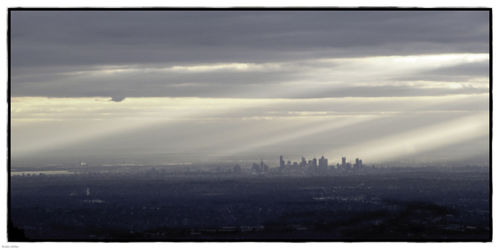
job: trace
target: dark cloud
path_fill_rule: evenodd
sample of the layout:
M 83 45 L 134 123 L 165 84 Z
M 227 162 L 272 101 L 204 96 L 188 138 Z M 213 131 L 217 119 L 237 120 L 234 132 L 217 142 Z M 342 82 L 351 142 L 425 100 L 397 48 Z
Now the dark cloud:
M 120 102 L 124 100 L 126 98 L 122 96 L 113 96 L 112 95 L 111 100 L 115 102 Z
M 15 67 L 47 65 L 75 65 L 194 62 L 207 61 L 266 61 L 281 58 L 313 56 L 329 54 L 347 56 L 383 54 L 407 54 L 441 52 L 488 52 L 488 11 L 319 11 L 264 11 L 209 11 L 205 12 L 167 11 L 28 11 L 13 11 L 12 16 L 12 62 Z
M 486 53 L 489 49 L 489 16 L 487 11 L 151 11 L 12 11 L 11 16 L 11 52 L 12 94 L 16 96 L 109 96 L 113 97 L 162 96 L 255 97 L 255 85 L 274 86 L 307 77 L 302 75 L 303 68 L 287 68 L 271 71 L 236 72 L 222 71 L 206 73 L 169 73 L 148 72 L 102 76 L 91 75 L 91 71 L 100 69 L 106 65 L 132 65 L 138 69 L 148 67 L 234 62 L 255 63 L 279 62 L 283 64 L 292 61 L 333 57 L 354 57 L 380 55 L 399 55 L 441 53 Z M 388 96 L 432 94 L 427 91 L 401 87 L 397 88 L 345 88 L 311 95 L 315 97 L 348 96 Z M 428 73 L 428 77 L 440 77 L 458 72 L 461 68 L 443 69 Z M 463 72 L 456 74 L 464 78 L 468 69 L 474 74 L 484 73 L 481 68 L 473 69 L 466 65 Z M 259 96 L 276 97 L 283 96 L 272 91 L 261 90 Z

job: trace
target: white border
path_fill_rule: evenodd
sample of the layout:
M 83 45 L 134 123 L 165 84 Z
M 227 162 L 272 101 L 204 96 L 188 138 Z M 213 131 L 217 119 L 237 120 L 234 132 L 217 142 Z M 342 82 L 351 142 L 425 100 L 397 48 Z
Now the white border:
M 425 248 L 455 249 L 459 250 L 472 248 L 483 249 L 498 248 L 496 241 L 500 240 L 498 223 L 494 223 L 493 232 L 493 243 L 351 243 L 307 243 L 303 244 L 297 243 L 125 243 L 30 243 L 8 243 L 6 236 L 6 199 L 7 189 L 6 160 L 7 110 L 6 85 L 2 85 L 0 97 L 0 128 L 1 132 L 0 147 L 0 167 L 0 243 L 2 248 L 18 246 L 18 249 L 70 249 L 104 248 L 135 249 L 139 248 L 158 249 L 172 248 L 181 249 L 201 248 L 216 249 L 232 249 L 277 248 L 286 248 L 291 250 L 311 248 L 316 249 L 330 249 L 340 247 L 344 249 L 359 249 L 367 247 L 371 249 L 403 249 L 408 250 Z M 218 1 L 205 1 L 195 0 L 173 1 L 146 0 L 138 1 L 125 0 L 119 1 L 89 0 L 85 1 L 55 0 L 38 1 L 32 0 L 5 0 L 0 2 L 0 32 L 1 36 L 0 59 L 1 78 L 3 83 L 7 84 L 7 8 L 12 7 L 301 7 L 313 6 L 348 7 L 422 7 L 426 8 L 439 7 L 493 7 L 493 35 L 499 26 L 498 17 L 500 9 L 495 1 L 483 1 L 479 0 L 473 1 L 426 0 L 416 1 L 375 0 L 331 1 L 319 0 L 297 1 L 260 0 Z M 498 222 L 498 210 L 495 205 L 499 195 L 498 185 L 494 185 L 493 211 L 494 222 Z M 494 35 L 493 40 L 494 55 L 493 53 L 494 66 L 498 65 L 498 40 Z M 494 118 L 500 113 L 500 105 L 498 100 L 494 100 Z M 499 174 L 493 165 L 493 179 L 499 181 Z M 500 126 L 494 121 L 493 131 L 499 134 Z M 493 151 L 493 162 L 496 163 L 498 158 L 496 153 L 498 149 Z M 496 149 L 498 144 L 495 136 L 492 149 Z M 499 78 L 494 69 L 494 79 Z M 495 92 L 497 87 L 493 86 Z

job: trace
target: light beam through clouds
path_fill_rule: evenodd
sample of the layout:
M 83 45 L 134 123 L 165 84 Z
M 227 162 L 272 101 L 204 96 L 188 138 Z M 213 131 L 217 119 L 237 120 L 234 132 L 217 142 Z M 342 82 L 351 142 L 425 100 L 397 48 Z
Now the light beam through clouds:
M 15 134 L 12 145 L 15 151 L 21 155 L 39 150 L 45 150 L 52 147 L 61 147 L 90 140 L 111 134 L 119 134 L 128 133 L 135 130 L 152 126 L 159 123 L 164 125 L 201 117 L 223 112 L 232 109 L 265 104 L 269 100 L 256 100 L 252 101 L 246 100 L 211 99 L 190 98 L 144 99 L 131 98 L 123 102 L 123 104 L 110 102 L 108 98 L 69 98 L 65 99 L 31 98 L 14 98 L 12 107 L 13 119 L 12 123 Z M 50 131 L 46 134 L 36 134 L 28 139 L 17 133 L 16 127 L 22 127 L 28 129 L 36 130 L 39 122 L 54 122 L 69 121 L 70 126 L 64 131 Z M 18 144 L 17 135 L 27 141 Z M 80 112 L 80 117 L 74 112 Z
M 391 160 L 396 159 L 402 156 L 412 155 L 433 150 L 449 145 L 457 144 L 472 139 L 482 137 L 489 134 L 488 112 L 475 115 L 467 116 L 447 122 L 442 123 L 410 131 L 381 138 L 345 148 L 336 149 L 328 154 L 339 157 L 342 155 L 358 155 L 372 162 Z
M 412 128 L 412 117 L 408 118 L 407 112 L 416 107 L 418 112 L 442 112 L 458 116 L 472 112 L 486 104 L 482 95 L 472 96 L 456 96 L 428 97 L 403 97 L 390 100 L 383 98 L 284 99 L 217 99 L 195 98 L 130 98 L 118 103 L 105 98 L 50 99 L 42 98 L 14 98 L 13 107 L 13 141 L 14 155 L 19 157 L 40 152 L 50 152 L 62 148 L 69 148 L 90 143 L 98 143 L 101 138 L 112 138 L 116 136 L 134 136 L 128 142 L 148 145 L 138 141 L 146 139 L 132 135 L 139 133 L 166 135 L 161 143 L 176 145 L 176 152 L 188 151 L 194 153 L 198 150 L 210 153 L 205 157 L 212 160 L 232 155 L 259 154 L 263 149 L 273 145 L 279 148 L 302 140 L 311 143 L 308 138 L 317 138 L 318 134 L 344 129 L 351 134 L 353 141 L 359 141 L 356 129 L 373 129 L 375 133 L 380 129 L 375 126 L 370 127 L 370 120 L 406 116 L 402 121 L 408 120 L 408 128 Z M 178 125 L 189 129 L 180 133 L 174 141 L 164 130 L 179 129 Z M 154 151 L 166 146 L 153 144 L 141 150 Z M 361 150 L 356 147 L 352 150 L 335 152 L 348 152 L 358 156 Z M 209 121 L 214 127 L 207 130 L 202 128 L 208 124 L 202 121 Z M 304 145 L 295 147 L 296 152 L 304 151 Z M 349 128 L 362 122 L 363 126 L 353 130 Z M 416 118 L 426 117 L 424 113 Z M 460 105 L 467 102 L 466 106 Z
M 458 147 L 472 155 L 482 154 L 484 150 L 466 144 L 487 137 L 483 129 L 489 123 L 485 115 L 489 110 L 489 29 L 487 12 L 464 11 L 394 12 L 377 11 L 261 12 L 242 11 L 237 13 L 227 12 L 25 12 L 12 12 L 11 42 L 12 46 L 11 87 L 12 154 L 14 160 L 41 156 L 58 159 L 60 152 L 75 158 L 85 150 L 89 158 L 100 154 L 102 158 L 120 156 L 166 159 L 166 155 L 185 152 L 202 160 L 230 157 L 252 158 L 258 156 L 275 161 L 277 152 L 296 154 L 322 154 L 335 158 L 343 154 L 364 157 L 370 162 L 400 157 L 412 158 L 432 150 L 452 158 L 456 156 L 449 148 Z

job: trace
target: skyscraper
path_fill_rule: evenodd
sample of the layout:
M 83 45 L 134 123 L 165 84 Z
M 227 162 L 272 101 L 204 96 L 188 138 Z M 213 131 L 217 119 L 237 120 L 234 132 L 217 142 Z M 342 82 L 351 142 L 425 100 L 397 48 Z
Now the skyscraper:
M 280 155 L 280 168 L 283 168 L 285 164 L 284 160 L 282 155 Z
M 358 169 L 362 168 L 362 160 L 358 158 L 356 158 L 354 168 Z
M 344 155 L 342 158 L 342 168 L 346 168 L 346 158 Z
M 302 167 L 302 168 L 307 166 L 307 163 L 305 157 L 302 156 L 301 158 L 300 167 Z
M 319 160 L 319 166 L 320 168 L 325 169 L 328 167 L 328 161 L 323 155 Z

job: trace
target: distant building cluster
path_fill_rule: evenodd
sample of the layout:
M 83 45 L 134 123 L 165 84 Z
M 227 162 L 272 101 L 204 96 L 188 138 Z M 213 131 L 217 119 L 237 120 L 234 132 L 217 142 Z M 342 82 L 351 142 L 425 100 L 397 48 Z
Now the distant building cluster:
M 279 167 L 282 169 L 291 168 L 295 168 L 326 169 L 330 168 L 345 169 L 359 169 L 363 168 L 363 163 L 361 159 L 357 158 L 355 159 L 355 163 L 351 165 L 351 162 L 347 162 L 345 155 L 341 159 L 341 163 L 337 163 L 336 165 L 328 165 L 328 159 L 323 156 L 318 159 L 314 158 L 308 161 L 305 157 L 301 157 L 300 163 L 296 161 L 292 162 L 289 160 L 285 162 L 283 156 L 280 156 L 279 163 Z
M 269 170 L 269 166 L 265 164 L 264 163 L 262 159 L 260 163 L 261 164 L 253 163 L 252 168 L 252 172 L 257 173 L 263 173 L 268 171 Z
M 300 161 L 285 160 L 282 154 L 279 158 L 279 167 L 270 169 L 268 165 L 262 160 L 258 163 L 253 163 L 250 172 L 256 174 L 261 174 L 269 172 L 269 171 L 278 173 L 283 171 L 287 172 L 289 171 L 293 172 L 300 171 L 300 172 L 304 171 L 323 172 L 326 170 L 332 170 L 336 169 L 343 170 L 354 170 L 363 168 L 363 162 L 360 158 L 356 158 L 354 163 L 348 162 L 345 156 L 342 157 L 340 163 L 329 165 L 329 160 L 322 155 L 318 160 L 317 158 L 307 159 L 305 157 L 301 157 Z M 242 169 L 240 165 L 236 165 L 233 169 L 233 173 L 241 173 Z

